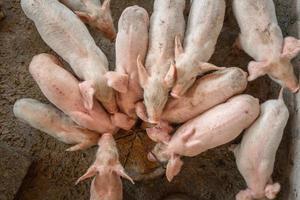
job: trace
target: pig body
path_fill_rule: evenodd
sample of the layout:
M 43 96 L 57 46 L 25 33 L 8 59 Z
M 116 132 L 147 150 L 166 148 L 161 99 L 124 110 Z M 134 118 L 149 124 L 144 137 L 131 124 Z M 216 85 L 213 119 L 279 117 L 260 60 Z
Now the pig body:
M 229 68 L 227 69 L 221 70 L 205 76 L 197 80 L 195 83 L 186 94 L 186 95 L 178 99 L 172 98 L 167 102 L 166 106 L 162 115 L 162 120 L 172 123 L 182 123 L 187 121 L 193 118 L 216 105 L 220 104 L 236 94 L 242 93 L 247 87 L 247 74 L 242 70 L 238 68 Z
M 237 200 L 245 200 L 260 199 L 266 197 L 269 199 L 275 199 L 276 195 L 280 190 L 280 185 L 277 183 L 273 183 L 271 177 L 274 167 L 276 152 L 282 139 L 283 133 L 289 117 L 289 112 L 283 100 L 282 92 L 278 100 L 271 100 L 267 101 L 261 105 L 261 112 L 260 116 L 251 127 L 247 129 L 240 144 L 234 150 L 235 155 L 238 168 L 245 180 L 248 186 L 248 189 L 240 192 L 236 197 Z
M 293 67 L 290 61 L 297 55 L 300 50 L 300 41 L 292 37 L 288 37 L 284 39 L 280 28 L 277 21 L 274 3 L 273 0 L 233 0 L 233 9 L 237 20 L 240 27 L 241 33 L 238 39 L 238 43 L 245 52 L 255 59 L 255 61 L 250 62 L 248 66 L 249 74 L 249 81 L 255 80 L 257 78 L 266 74 L 275 81 L 293 92 L 297 92 L 299 88 L 298 81 L 294 73 Z
M 120 17 L 117 37 L 116 40 L 116 67 L 115 72 L 110 72 L 112 79 L 115 78 L 115 82 L 119 84 L 114 84 L 115 89 L 121 92 L 117 92 L 117 103 L 121 112 L 125 113 L 128 117 L 132 119 L 134 125 L 137 117 L 135 111 L 135 104 L 142 99 L 143 95 L 143 91 L 139 84 L 138 76 L 137 61 L 138 55 L 143 63 L 145 58 L 147 50 L 148 44 L 148 36 L 149 18 L 148 14 L 146 10 L 140 7 L 136 6 L 132 6 L 125 9 Z M 126 83 L 121 82 L 122 76 L 126 76 L 128 80 Z
M 81 128 L 76 124 L 67 116 L 57 109 L 50 105 L 44 104 L 36 100 L 32 99 L 19 99 L 14 105 L 13 111 L 15 116 L 23 121 L 27 123 L 31 126 L 46 133 L 64 143 L 69 144 L 76 144 L 76 145 L 66 150 L 69 151 L 82 150 L 90 147 L 96 145 L 100 137 L 98 133 L 93 132 L 86 129 Z
M 168 180 L 172 180 L 173 177 L 178 174 L 183 163 L 180 159 L 180 156 L 186 156 L 193 157 L 209 149 L 222 145 L 231 141 L 237 137 L 242 131 L 251 125 L 258 116 L 260 111 L 259 100 L 249 95 L 239 95 L 230 99 L 225 103 L 219 105 L 211 109 L 199 116 L 187 122 L 178 129 L 171 138 L 167 145 L 163 146 L 159 146 L 153 151 L 157 158 L 162 158 L 166 159 L 160 161 L 164 161 L 168 160 L 167 170 L 166 172 Z
M 115 126 L 111 122 L 110 117 L 97 101 L 91 110 L 86 109 L 83 104 L 83 100 L 78 87 L 78 81 L 68 72 L 62 68 L 57 58 L 51 55 L 47 54 L 41 54 L 34 57 L 29 67 L 29 70 L 34 79 L 37 83 L 43 93 L 48 99 L 51 102 L 55 105 L 66 114 L 71 117 L 71 119 L 81 126 L 89 129 L 94 130 L 100 133 L 105 133 L 107 132 L 112 133 L 116 131 Z
M 101 6 L 101 4 L 100 0 L 58 0 L 72 10 L 80 17 L 83 22 L 87 23 L 91 26 L 95 28 L 105 35 L 104 36 L 111 40 L 111 41 L 115 39 L 116 33 L 113 22 L 110 9 L 110 0 L 105 0 Z
M 122 200 L 123 195 L 122 190 L 122 182 L 120 177 L 124 177 L 133 183 L 133 180 L 126 174 L 124 169 L 119 161 L 119 157 L 117 147 L 113 137 L 111 134 L 103 134 L 101 138 L 98 143 L 99 147 L 96 155 L 96 159 L 92 166 L 91 166 L 83 176 L 78 179 L 77 183 L 88 178 L 94 177 L 91 188 L 90 193 L 91 195 L 90 200 Z
M 139 80 L 141 85 L 144 90 L 144 100 L 149 122 L 153 123 L 157 123 L 163 110 L 168 98 L 168 93 L 173 85 L 175 76 L 174 55 L 175 38 L 176 36 L 181 40 L 184 34 L 185 23 L 183 13 L 185 6 L 185 0 L 155 0 L 154 5 L 154 11 L 150 19 L 149 44 L 148 52 L 145 63 L 145 68 L 143 65 L 142 61 L 138 59 L 138 64 Z
M 78 77 L 84 81 L 79 86 L 82 96 L 84 97 L 85 107 L 92 110 L 93 104 L 93 95 L 97 98 L 110 113 L 118 112 L 113 89 L 108 86 L 107 79 L 105 76 L 108 70 L 108 62 L 106 57 L 102 51 L 96 46 L 95 42 L 84 25 L 73 12 L 56 0 L 49 0 L 45 1 L 41 0 L 22 0 L 21 3 L 23 9 L 26 15 L 32 20 L 33 20 L 43 40 L 58 54 L 65 60 L 68 62 Z
M 224 0 L 213 1 L 201 0 L 194 0 L 191 7 L 188 22 L 184 43 L 184 50 L 181 44 L 180 39 L 176 39 L 176 76 L 176 83 L 170 94 L 174 97 L 181 97 L 193 84 L 196 80 L 197 76 L 212 70 L 222 69 L 211 64 L 207 63 L 214 52 L 218 37 L 222 28 L 224 19 L 226 6 Z

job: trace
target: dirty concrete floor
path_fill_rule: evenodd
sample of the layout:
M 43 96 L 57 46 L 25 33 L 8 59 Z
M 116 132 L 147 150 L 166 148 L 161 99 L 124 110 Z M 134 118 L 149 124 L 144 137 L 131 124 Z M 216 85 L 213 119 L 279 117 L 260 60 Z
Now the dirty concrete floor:
M 34 55 L 44 52 L 52 52 L 41 39 L 32 22 L 26 18 L 21 9 L 19 0 L 4 0 L 3 7 L 7 16 L 0 24 L 0 142 L 15 148 L 32 158 L 33 163 L 15 199 L 24 200 L 86 200 L 89 196 L 89 181 L 75 186 L 74 182 L 88 167 L 93 161 L 96 148 L 81 152 L 68 153 L 64 151 L 67 146 L 44 134 L 16 120 L 12 112 L 12 105 L 17 99 L 25 97 L 35 98 L 47 102 L 28 72 L 28 64 Z M 169 184 L 163 176 L 151 181 L 138 182 L 133 186 L 124 180 L 124 200 L 158 200 L 170 193 L 179 192 L 187 193 L 196 200 L 233 200 L 236 193 L 241 189 L 245 188 L 245 183 L 236 168 L 233 155 L 227 151 L 227 147 L 225 146 L 204 153 L 196 158 L 186 158 L 182 173 Z M 231 48 L 238 33 L 238 28 L 232 14 L 230 6 L 228 6 L 225 24 L 218 44 L 216 52 L 211 61 L 212 63 L 223 66 L 237 66 L 245 68 L 250 58 L 242 52 L 236 55 Z M 276 168 L 273 179 L 282 183 L 282 191 L 277 199 L 282 200 L 288 190 L 288 178 L 286 170 L 289 140 L 289 131 L 288 127 L 277 156 Z M 272 83 L 268 78 L 264 77 L 250 84 L 247 92 L 259 98 L 263 101 L 269 98 L 276 97 L 278 92 L 278 86 Z M 145 8 L 151 13 L 153 0 L 113 0 L 111 4 L 116 25 L 122 10 L 128 6 L 137 4 Z M 291 0 L 275 0 L 279 22 L 284 34 L 289 24 L 293 19 L 289 16 L 291 9 Z M 114 45 L 102 38 L 100 34 L 92 30 L 91 32 L 97 43 L 103 50 L 108 57 L 111 68 L 114 68 Z M 228 0 L 228 5 L 232 1 Z

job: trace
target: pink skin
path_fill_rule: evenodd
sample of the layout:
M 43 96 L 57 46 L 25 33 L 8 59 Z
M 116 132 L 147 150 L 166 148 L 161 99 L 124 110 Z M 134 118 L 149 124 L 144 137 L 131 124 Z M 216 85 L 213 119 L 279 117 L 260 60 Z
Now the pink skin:
M 116 67 L 115 72 L 111 72 L 107 77 L 110 82 L 112 87 L 119 92 L 117 94 L 117 103 L 120 109 L 120 111 L 126 114 L 131 122 L 132 126 L 135 124 L 137 117 L 135 111 L 135 104 L 143 98 L 143 91 L 139 84 L 138 71 L 137 66 L 137 62 L 138 56 L 140 61 L 144 62 L 148 46 L 148 38 L 149 18 L 148 14 L 146 10 L 140 7 L 136 6 L 132 6 L 125 9 L 122 14 L 119 21 L 118 32 L 116 42 Z
M 120 177 L 126 178 L 134 184 L 133 180 L 127 175 L 123 167 L 119 161 L 119 157 L 117 148 L 113 136 L 110 134 L 103 134 L 101 138 L 98 143 L 99 147 L 96 155 L 96 159 L 92 166 L 90 167 L 84 175 L 77 180 L 76 184 L 88 178 L 94 177 L 91 187 L 91 192 L 90 190 L 91 195 L 90 200 L 122 200 L 122 182 Z
M 284 39 L 280 28 L 277 21 L 274 3 L 270 0 L 233 0 L 233 9 L 239 25 L 241 32 L 237 42 L 242 49 L 252 57 L 253 57 L 255 61 L 250 62 L 248 67 L 249 75 L 248 81 L 252 81 L 259 77 L 267 74 L 272 79 L 283 87 L 287 87 L 291 91 L 296 93 L 299 89 L 298 81 L 294 73 L 294 70 L 291 61 L 300 51 L 300 41 L 292 37 L 288 37 Z
M 274 167 L 276 152 L 280 144 L 289 116 L 289 112 L 282 97 L 282 90 L 277 100 L 271 100 L 267 101 L 261 105 L 261 113 L 258 119 L 246 131 L 243 137 L 241 144 L 236 146 L 233 150 L 235 155 L 238 168 L 245 180 L 249 188 L 237 194 L 236 199 L 239 200 L 248 200 L 261 199 L 265 197 L 269 199 L 275 199 L 277 194 L 280 190 L 280 183 L 273 183 L 271 177 Z
M 73 122 L 70 118 L 60 111 L 50 105 L 44 104 L 36 100 L 32 99 L 19 99 L 14 105 L 13 111 L 15 116 L 31 126 L 46 133 L 64 143 L 69 144 L 76 144 L 66 150 L 69 151 L 83 150 L 95 145 L 96 145 L 100 137 L 99 134 L 80 127 Z
M 79 84 L 80 91 L 85 102 L 85 107 L 90 110 L 93 108 L 94 102 L 93 95 L 101 102 L 108 112 L 112 113 L 116 113 L 118 109 L 117 108 L 114 91 L 108 84 L 107 79 L 105 75 L 108 71 L 108 62 L 106 57 L 99 47 L 96 45 L 87 28 L 74 13 L 56 0 L 49 0 L 45 1 L 41 0 L 21 0 L 22 9 L 29 18 L 34 21 L 35 25 L 43 40 L 60 56 L 66 61 L 68 62 L 76 74 L 83 82 Z
M 168 161 L 166 173 L 168 181 L 171 181 L 180 171 L 183 163 L 180 159 L 180 156 L 186 156 L 193 157 L 201 153 L 229 142 L 236 138 L 245 128 L 249 127 L 258 116 L 260 111 L 259 100 L 249 95 L 239 95 L 230 99 L 225 103 L 219 105 L 211 109 L 199 116 L 187 122 L 178 129 L 171 138 L 167 145 L 156 148 L 151 152 L 158 158 L 163 158 L 164 160 L 159 161 Z
M 185 0 L 155 0 L 154 5 L 154 11 L 150 19 L 149 44 L 148 54 L 146 58 L 145 67 L 143 64 L 141 59 L 138 59 L 138 71 L 140 84 L 144 91 L 144 101 L 149 123 L 158 123 L 163 110 L 168 98 L 168 94 L 174 83 L 175 79 L 174 51 L 175 46 L 174 41 L 177 35 L 181 40 L 184 34 L 185 23 L 183 13 L 185 6 Z
M 214 52 L 216 43 L 222 28 L 224 19 L 226 6 L 224 0 L 213 1 L 201 0 L 194 0 L 192 4 L 190 11 L 183 49 L 180 38 L 177 38 L 175 42 L 176 70 L 176 83 L 172 90 L 171 95 L 176 98 L 182 97 L 185 93 L 193 84 L 198 76 L 210 71 L 223 69 L 222 67 L 218 67 L 206 62 L 208 62 Z
M 173 98 L 169 99 L 162 115 L 162 122 L 157 126 L 153 128 L 148 128 L 147 131 L 148 135 L 155 141 L 160 139 L 156 137 L 161 137 L 166 138 L 172 129 L 166 124 L 178 124 L 183 123 L 197 116 L 211 108 L 219 104 L 224 102 L 231 97 L 238 94 L 242 93 L 246 89 L 247 85 L 247 73 L 239 68 L 232 67 L 212 73 L 198 79 L 194 84 L 187 92 L 183 97 L 179 98 Z
M 34 79 L 37 83 L 43 93 L 48 99 L 51 102 L 55 105 L 66 114 L 74 121 L 81 126 L 89 129 L 94 130 L 100 133 L 104 133 L 108 132 L 113 133 L 117 131 L 116 127 L 112 123 L 110 117 L 96 100 L 93 107 L 92 110 L 87 110 L 84 106 L 82 97 L 78 87 L 78 80 L 72 75 L 61 67 L 61 65 L 56 57 L 48 54 L 41 54 L 34 57 L 29 67 L 29 70 Z
M 114 40 L 116 36 L 116 32 L 114 27 L 113 20 L 111 15 L 110 4 L 111 0 L 105 0 L 101 6 L 101 4 L 100 0 L 59 0 L 60 2 L 64 4 L 76 13 L 81 20 L 86 23 L 95 28 L 99 31 L 107 38 L 112 41 Z

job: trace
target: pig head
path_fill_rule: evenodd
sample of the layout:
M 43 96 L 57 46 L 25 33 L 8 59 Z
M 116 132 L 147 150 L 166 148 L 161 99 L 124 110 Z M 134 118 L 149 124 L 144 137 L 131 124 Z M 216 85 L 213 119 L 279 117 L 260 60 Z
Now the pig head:
M 114 26 L 112 17 L 110 9 L 110 4 L 111 0 L 104 0 L 102 6 L 100 0 L 58 0 L 75 12 L 82 21 L 97 29 L 99 31 L 106 37 L 112 41 L 114 40 L 116 36 L 116 32 Z
M 64 143 L 69 144 L 76 144 L 66 150 L 69 151 L 73 151 L 86 149 L 92 146 L 96 145 L 100 137 L 98 133 L 80 127 L 73 122 L 70 118 L 60 111 L 50 105 L 44 104 L 36 100 L 32 99 L 25 98 L 16 101 L 14 105 L 13 110 L 15 116 L 31 126 L 46 133 Z
M 96 159 L 92 166 L 90 167 L 84 175 L 77 180 L 76 184 L 88 178 L 94 177 L 91 188 L 91 200 L 122 200 L 122 183 L 120 177 L 125 178 L 134 183 L 132 179 L 127 175 L 124 169 L 119 161 L 119 157 L 117 147 L 113 137 L 111 134 L 103 134 L 101 138 L 98 143 L 99 147 L 96 155 Z
M 180 159 L 180 156 L 186 156 L 193 157 L 205 151 L 219 146 L 229 142 L 236 138 L 245 128 L 249 127 L 258 116 L 260 111 L 259 100 L 249 95 L 239 95 L 230 99 L 225 103 L 219 105 L 207 111 L 201 115 L 183 124 L 174 134 L 166 144 L 161 145 L 152 152 L 156 158 L 162 158 L 162 161 L 168 160 L 167 168 L 166 172 L 167 178 L 170 182 L 174 176 L 178 174 L 183 163 Z M 154 156 L 150 154 L 149 157 L 152 160 Z

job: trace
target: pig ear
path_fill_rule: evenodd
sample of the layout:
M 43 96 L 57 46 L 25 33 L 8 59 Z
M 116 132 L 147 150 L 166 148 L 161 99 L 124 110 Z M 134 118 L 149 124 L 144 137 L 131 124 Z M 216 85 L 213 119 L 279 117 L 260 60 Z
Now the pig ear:
M 300 40 L 295 39 L 297 38 L 291 37 L 286 37 L 284 40 L 283 50 L 282 55 L 283 58 L 286 58 L 290 60 L 297 56 L 300 51 Z
M 249 74 L 248 81 L 252 81 L 261 76 L 263 76 L 268 73 L 269 69 L 269 65 L 268 62 L 260 62 L 252 61 L 248 64 L 248 68 Z
M 268 184 L 265 189 L 265 196 L 269 199 L 275 199 L 277 195 L 280 191 L 281 187 L 279 183 L 276 183 L 272 184 Z
M 174 62 L 173 60 L 170 66 L 169 70 L 166 75 L 164 79 L 164 82 L 167 87 L 168 88 L 172 88 L 175 82 L 176 72 L 176 67 Z
M 197 72 L 196 70 L 197 75 L 201 75 L 207 72 L 209 72 L 215 70 L 221 70 L 226 68 L 224 67 L 219 67 L 209 63 L 205 62 L 200 62 L 197 68 L 196 67 Z
M 105 0 L 102 5 L 101 8 L 101 9 L 106 10 L 110 10 L 110 6 L 111 0 Z
M 87 23 L 93 20 L 93 16 L 92 16 L 89 14 L 85 12 L 79 11 L 75 11 L 75 14 L 85 23 Z
M 128 75 L 126 74 L 121 74 L 117 72 L 107 72 L 105 75 L 106 79 L 107 77 L 107 82 L 108 86 L 112 87 L 112 88 L 121 93 L 126 93 L 128 89 Z
M 146 108 L 143 102 L 139 101 L 141 102 L 137 102 L 135 105 L 135 110 L 138 117 L 145 122 L 148 122 L 147 111 L 146 113 Z
M 144 88 L 147 84 L 149 77 L 148 73 L 143 64 L 141 60 L 140 55 L 139 55 L 137 59 L 137 63 L 138 71 L 139 81 L 142 88 Z
M 181 170 L 183 163 L 180 159 L 181 158 L 177 155 L 172 155 L 169 161 L 168 162 L 166 170 L 166 176 L 168 181 L 171 182 L 172 180 Z
M 180 36 L 177 35 L 175 38 L 175 58 L 178 58 L 180 54 L 182 54 L 184 52 Z
M 134 184 L 134 182 L 132 178 L 126 173 L 122 165 L 121 164 L 117 164 L 114 168 L 113 171 L 118 175 L 128 180 L 133 184 Z
M 97 170 L 95 166 L 92 165 L 83 176 L 82 176 L 77 180 L 75 184 L 77 185 L 78 183 L 84 180 L 92 177 L 96 175 L 97 174 Z
M 93 104 L 95 91 L 93 83 L 90 81 L 85 81 L 81 83 L 80 82 L 79 87 L 80 91 L 83 98 L 84 107 L 89 110 L 91 110 L 93 108 Z

